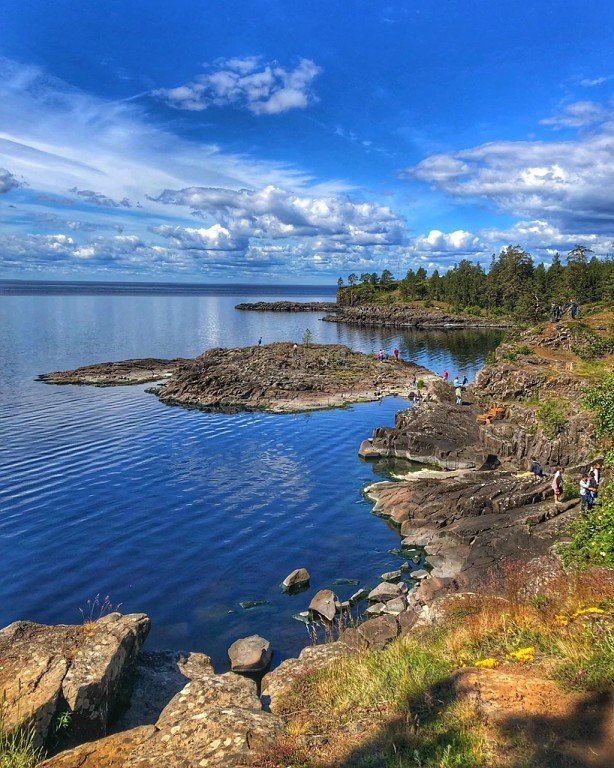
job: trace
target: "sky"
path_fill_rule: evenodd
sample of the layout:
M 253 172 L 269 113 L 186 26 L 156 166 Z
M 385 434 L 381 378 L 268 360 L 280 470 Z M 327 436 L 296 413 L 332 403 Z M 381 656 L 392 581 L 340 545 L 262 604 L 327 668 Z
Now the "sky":
M 485 264 L 502 246 L 519 244 L 542 262 L 581 243 L 600 255 L 614 251 L 614 4 L 607 0 L 538 0 L 523 4 L 506 0 L 173 0 L 4 0 L 0 39 L 0 278 L 138 281 L 329 283 L 346 274 L 390 270 L 398 276 L 418 267 L 445 270 L 464 257 Z

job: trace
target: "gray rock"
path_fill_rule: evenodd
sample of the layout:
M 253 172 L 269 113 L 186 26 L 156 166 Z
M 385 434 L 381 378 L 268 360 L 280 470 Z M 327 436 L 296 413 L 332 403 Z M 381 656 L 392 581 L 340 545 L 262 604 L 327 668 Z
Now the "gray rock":
M 371 616 L 377 616 L 381 615 L 384 611 L 386 606 L 383 602 L 374 603 L 367 607 L 365 614 Z
M 368 644 L 369 648 L 378 650 L 382 649 L 396 637 L 400 631 L 395 617 L 388 615 L 370 619 L 359 625 L 358 630 L 360 634 Z
M 412 579 L 420 581 L 428 577 L 430 573 L 425 569 L 418 569 L 411 572 L 410 575 Z
M 379 602 L 381 601 L 386 602 L 402 595 L 404 586 L 407 591 L 407 587 L 403 584 L 399 584 L 384 582 L 375 587 L 369 594 L 367 599 L 371 602 Z
M 407 605 L 406 601 L 404 597 L 398 597 L 391 600 L 386 603 L 384 609 L 384 613 L 396 616 L 402 613 L 406 609 Z
M 397 582 L 401 579 L 402 573 L 401 569 L 383 573 L 380 577 L 382 581 L 391 582 Z
M 358 590 L 349 598 L 349 602 L 353 605 L 359 602 L 367 597 L 369 593 L 370 589 L 365 587 Z
M 228 653 L 231 663 L 231 669 L 235 672 L 256 673 L 264 671 L 270 664 L 272 653 L 269 641 L 257 635 L 253 635 L 248 637 L 237 640 L 229 647 Z
M 299 568 L 294 570 L 283 580 L 282 585 L 287 591 L 308 585 L 310 580 L 310 575 L 306 568 Z
M 340 603 L 336 595 L 330 590 L 324 589 L 317 592 L 309 604 L 309 609 L 328 621 L 332 621 L 334 618 Z
M 149 631 L 150 621 L 144 614 L 122 615 L 114 612 L 97 621 L 81 625 L 46 626 L 29 622 L 16 622 L 0 632 L 0 688 L 5 698 L 5 724 L 10 727 L 25 717 L 33 729 L 35 745 L 41 746 L 47 741 L 51 722 L 62 704 L 71 715 L 71 737 L 78 741 L 103 736 L 133 668 L 137 654 Z

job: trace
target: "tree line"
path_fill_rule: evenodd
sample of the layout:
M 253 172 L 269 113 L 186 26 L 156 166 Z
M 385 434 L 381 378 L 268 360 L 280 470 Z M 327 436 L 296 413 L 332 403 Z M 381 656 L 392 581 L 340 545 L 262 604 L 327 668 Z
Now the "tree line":
M 573 299 L 579 303 L 614 301 L 614 261 L 610 255 L 600 259 L 587 247 L 577 245 L 568 254 L 564 265 L 559 253 L 555 254 L 549 266 L 542 263 L 536 265 L 531 255 L 517 246 L 504 247 L 498 255 L 493 254 L 488 270 L 465 258 L 443 274 L 437 268 L 429 276 L 424 268 L 410 269 L 402 279 L 396 279 L 387 268 L 380 275 L 376 273 L 350 274 L 345 285 L 342 278 L 338 279 L 339 298 L 344 303 L 360 303 L 379 300 L 424 301 L 436 301 L 445 302 L 455 309 L 472 312 L 481 311 L 496 314 L 514 314 L 522 318 L 536 320 L 546 316 L 552 303 L 565 304 Z

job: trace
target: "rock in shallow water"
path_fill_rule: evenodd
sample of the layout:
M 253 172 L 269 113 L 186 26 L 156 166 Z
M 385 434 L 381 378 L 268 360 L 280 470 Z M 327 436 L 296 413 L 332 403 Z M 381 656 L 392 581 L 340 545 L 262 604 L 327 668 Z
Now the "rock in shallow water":
M 288 591 L 292 591 L 297 590 L 308 585 L 310 580 L 310 575 L 306 568 L 299 568 L 294 570 L 283 580 L 282 585 L 283 588 Z
M 263 671 L 267 668 L 271 661 L 272 653 L 269 641 L 257 635 L 253 635 L 246 638 L 239 639 L 232 644 L 228 650 L 228 654 L 231 662 L 231 668 L 234 672 L 251 673 L 258 673 Z
M 324 589 L 317 592 L 309 604 L 309 610 L 315 612 L 328 621 L 332 621 L 340 605 L 338 598 L 331 590 Z

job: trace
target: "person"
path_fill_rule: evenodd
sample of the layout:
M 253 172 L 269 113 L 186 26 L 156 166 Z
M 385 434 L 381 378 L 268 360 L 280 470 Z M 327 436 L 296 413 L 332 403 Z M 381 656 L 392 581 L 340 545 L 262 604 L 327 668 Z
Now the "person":
M 560 502 L 563 490 L 563 481 L 564 469 L 559 466 L 556 471 L 552 483 L 552 487 L 554 494 L 554 498 L 556 504 Z
M 292 349 L 292 353 L 294 357 L 297 357 L 298 353 L 298 346 L 295 342 Z
M 589 476 L 591 497 L 591 507 L 598 495 L 601 475 L 601 466 L 600 462 L 596 461 L 591 464 L 589 472 Z
M 468 382 L 468 379 L 466 375 L 463 378 L 462 385 L 463 387 L 467 386 Z
M 550 309 L 550 318 L 552 323 L 555 323 L 557 320 L 557 305 L 553 302 Z
M 577 302 L 576 299 L 572 299 L 569 305 L 569 309 L 571 318 L 572 320 L 576 318 L 578 311 L 579 307 Z
M 258 341 L 258 346 L 261 346 L 262 344 L 262 337 L 260 337 Z
M 460 387 L 461 385 L 460 377 L 458 375 L 454 378 L 453 383 L 454 388 Z
M 393 350 L 393 354 L 397 362 L 399 359 L 399 350 L 400 349 L 396 348 Z
M 444 382 L 448 382 L 447 381 L 449 377 L 449 373 L 447 369 L 444 369 L 442 374 L 442 378 Z
M 376 354 L 376 359 L 380 361 L 384 360 L 383 359 L 383 354 L 384 354 L 382 349 L 380 349 Z
M 563 315 L 563 310 L 562 306 L 557 304 L 556 307 L 556 320 L 557 322 L 561 320 Z
M 538 460 L 534 457 L 531 457 L 530 468 L 529 466 L 529 471 L 534 474 L 535 478 L 539 479 L 543 478 L 543 470 L 542 466 Z
M 588 473 L 583 473 L 580 480 L 580 494 L 581 504 L 580 508 L 582 513 L 592 510 L 592 497 L 591 482 Z
M 459 384 L 455 386 L 456 404 L 458 405 L 462 405 L 462 388 L 459 382 Z

